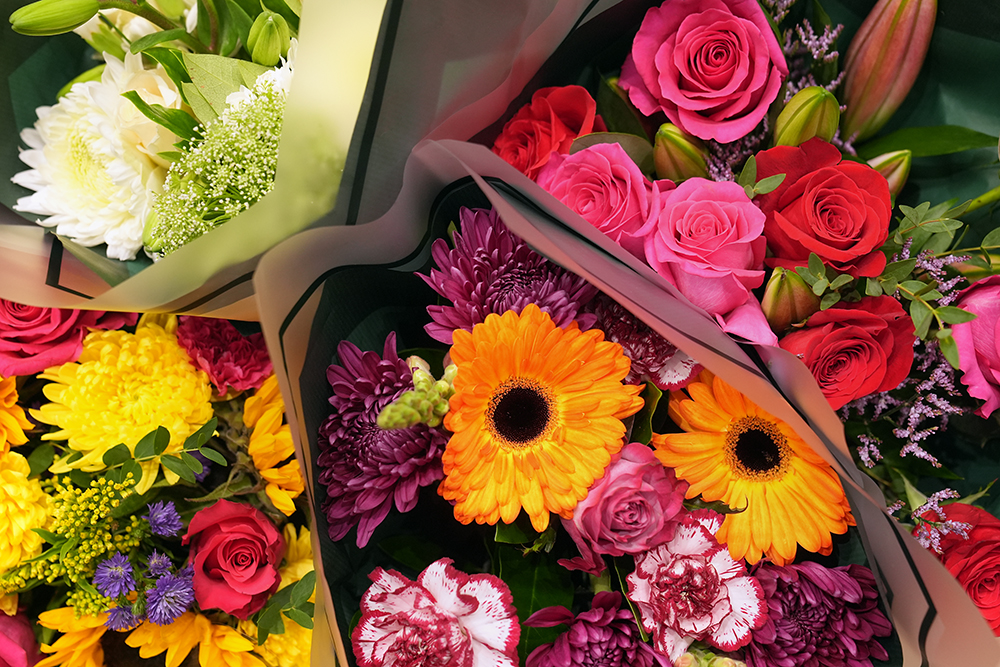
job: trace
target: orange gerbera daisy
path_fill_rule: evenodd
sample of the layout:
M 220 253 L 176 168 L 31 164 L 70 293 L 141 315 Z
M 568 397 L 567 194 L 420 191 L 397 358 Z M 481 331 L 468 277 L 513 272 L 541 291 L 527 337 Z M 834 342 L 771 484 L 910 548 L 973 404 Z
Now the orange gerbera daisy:
M 550 511 L 568 518 L 593 481 L 602 475 L 613 454 L 621 449 L 625 428 L 621 420 L 641 409 L 640 386 L 621 384 L 631 364 L 619 345 L 606 341 L 599 330 L 580 331 L 575 323 L 564 329 L 557 327 L 549 316 L 532 303 L 519 314 L 490 315 L 470 332 L 455 330 L 451 358 L 458 369 L 445 425 L 453 434 L 442 457 L 445 478 L 438 492 L 455 503 L 455 517 L 463 523 L 513 522 L 523 506 L 536 531 L 547 529 Z
M 700 495 L 707 501 L 721 501 L 734 508 L 746 508 L 744 512 L 727 515 L 716 537 L 726 544 L 735 559 L 745 558 L 751 565 L 765 555 L 778 565 L 784 565 L 794 560 L 798 543 L 809 551 L 826 555 L 832 551 L 832 534 L 843 534 L 854 521 L 840 481 L 831 467 L 784 422 L 770 415 L 722 380 L 704 370 L 696 382 L 689 384 L 685 392 L 671 392 L 669 414 L 686 433 L 652 436 L 657 458 L 665 465 L 674 469 L 678 478 L 689 481 L 688 499 Z

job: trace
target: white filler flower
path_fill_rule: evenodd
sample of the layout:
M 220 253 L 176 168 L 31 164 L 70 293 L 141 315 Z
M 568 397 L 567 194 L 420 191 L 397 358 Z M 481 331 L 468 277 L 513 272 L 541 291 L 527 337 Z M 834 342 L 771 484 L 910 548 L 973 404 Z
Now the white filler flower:
M 133 259 L 142 245 L 143 226 L 152 206 L 152 193 L 160 191 L 169 165 L 158 153 L 172 150 L 179 137 L 145 117 L 121 94 L 134 89 L 148 103 L 178 109 L 182 102 L 178 91 L 161 68 L 143 70 L 141 56 L 128 54 L 123 62 L 109 56 L 100 82 L 77 83 L 55 106 L 38 108 L 36 126 L 24 130 L 20 138 L 29 148 L 20 152 L 20 159 L 32 169 L 15 175 L 12 181 L 36 192 L 18 200 L 14 210 L 50 216 L 37 222 L 85 246 L 93 246 L 106 243 L 108 257 L 124 260 Z

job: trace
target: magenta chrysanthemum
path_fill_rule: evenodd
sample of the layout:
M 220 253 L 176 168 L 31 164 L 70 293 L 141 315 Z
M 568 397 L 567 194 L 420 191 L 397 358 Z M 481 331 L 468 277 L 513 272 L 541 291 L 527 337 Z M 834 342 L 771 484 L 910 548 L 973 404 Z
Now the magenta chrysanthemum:
M 597 290 L 583 279 L 557 266 L 529 248 L 526 243 L 507 229 L 493 210 L 461 208 L 459 216 L 459 230 L 453 234 L 455 249 L 449 249 L 447 241 L 439 239 L 432 245 L 432 255 L 438 270 L 431 269 L 430 276 L 421 276 L 438 294 L 452 302 L 450 306 L 431 305 L 427 309 L 433 322 L 425 326 L 429 335 L 442 342 L 452 344 L 452 331 L 459 329 L 470 331 L 490 314 L 502 314 L 510 309 L 519 314 L 527 304 L 534 303 L 544 312 L 548 313 L 559 327 L 566 327 L 576 319 L 582 329 L 588 329 L 594 321 L 594 315 L 580 312 L 581 307 L 592 299 Z
M 891 625 L 879 609 L 874 577 L 868 568 L 858 565 L 830 568 L 811 562 L 782 566 L 763 563 L 754 573 L 765 593 L 769 610 L 768 619 L 762 628 L 754 632 L 753 641 L 746 649 L 745 657 L 748 667 L 872 667 L 871 659 L 888 660 L 888 653 L 874 637 L 891 635 Z
M 552 627 L 567 624 L 567 630 L 552 643 L 539 646 L 527 658 L 526 667 L 588 667 L 599 665 L 603 667 L 665 667 L 669 664 L 663 657 L 658 655 L 641 639 L 631 611 L 627 608 L 621 608 L 622 594 L 615 591 L 606 591 L 595 594 L 591 609 L 575 616 L 564 607 L 548 607 L 532 614 L 523 624 L 533 627 Z
M 338 348 L 339 365 L 331 365 L 326 372 L 333 391 L 330 401 L 333 411 L 320 428 L 318 464 L 322 471 L 318 480 L 326 486 L 328 496 L 322 507 L 328 520 L 330 539 L 340 540 L 356 525 L 358 547 L 366 545 L 372 533 L 394 505 L 399 512 L 409 512 L 416 505 L 419 489 L 443 478 L 441 456 L 448 439 L 443 431 L 420 424 L 405 429 L 383 430 L 376 424 L 379 412 L 406 390 L 412 389 L 412 374 L 405 361 L 399 358 L 395 346 L 396 337 L 394 332 L 386 338 L 382 358 L 375 352 L 364 352 L 348 341 L 341 342 Z
M 427 567 L 414 582 L 394 571 L 377 568 L 369 575 L 374 583 L 362 597 L 360 619 L 352 634 L 352 646 L 360 667 L 381 667 L 385 665 L 460 665 L 464 667 L 518 667 L 517 646 L 520 630 L 510 591 L 502 579 L 488 574 L 468 575 L 453 568 L 451 559 L 441 559 Z
M 629 587 L 628 596 L 640 609 L 644 628 L 653 635 L 656 651 L 674 661 L 684 653 L 693 641 L 700 640 L 729 653 L 751 642 L 751 633 L 765 624 L 767 609 L 760 584 L 746 573 L 745 566 L 731 557 L 725 545 L 720 545 L 713 535 L 722 524 L 721 514 L 700 509 L 684 518 L 671 541 L 636 557 L 636 570 L 627 577 Z
M 218 395 L 224 395 L 231 390 L 236 392 L 259 388 L 272 372 L 272 366 L 261 332 L 244 337 L 229 320 L 189 316 L 180 318 L 176 334 L 178 342 L 187 352 L 195 366 L 207 373 Z

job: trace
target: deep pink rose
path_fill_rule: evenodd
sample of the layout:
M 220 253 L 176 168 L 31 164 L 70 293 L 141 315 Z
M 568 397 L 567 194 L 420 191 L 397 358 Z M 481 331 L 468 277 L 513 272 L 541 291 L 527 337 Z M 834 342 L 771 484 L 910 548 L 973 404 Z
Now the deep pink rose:
M 31 623 L 22 611 L 11 617 L 0 611 L 0 667 L 29 667 L 37 663 L 42 657 Z
M 634 40 L 631 52 L 623 66 L 619 83 L 639 110 L 647 116 L 662 110 L 673 123 L 689 134 L 726 143 L 746 136 L 759 124 L 778 94 L 788 70 L 780 44 L 756 0 L 669 0 L 662 5 L 649 9 Z
M 252 506 L 233 502 L 224 499 L 194 514 L 182 543 L 191 545 L 191 562 L 194 568 L 193 584 L 197 603 L 204 609 L 216 608 L 244 620 L 263 607 L 270 595 L 276 591 L 280 583 L 278 568 L 285 552 L 284 538 L 267 516 Z
M 784 337 L 779 343 L 782 348 L 799 356 L 810 370 L 833 409 L 838 409 L 849 402 L 876 392 L 893 390 L 908 376 L 913 360 L 914 329 L 913 322 L 896 299 L 888 296 L 866 297 L 855 303 L 843 302 L 811 316 L 804 327 Z
M 0 376 L 6 377 L 32 375 L 40 372 L 49 367 L 75 361 L 81 352 L 83 339 L 90 329 L 115 329 L 136 323 L 137 317 L 136 313 L 114 313 L 35 307 L 0 299 Z
M 952 329 L 959 353 L 959 367 L 963 372 L 962 383 L 968 387 L 970 396 L 986 401 L 975 413 L 986 418 L 1000 406 L 1000 328 L 997 323 L 1000 316 L 1000 276 L 991 276 L 976 282 L 962 291 L 955 305 L 976 314 L 977 318 L 969 322 L 953 325 Z
M 651 183 L 618 143 L 604 143 L 594 145 L 570 155 L 554 154 L 536 178 L 539 185 L 621 246 L 639 258 L 643 257 L 643 241 L 637 234 L 647 221 L 652 211 L 658 210 L 659 194 L 674 189 L 674 184 L 666 179 Z
M 598 576 L 606 567 L 601 554 L 616 556 L 641 553 L 672 539 L 688 484 L 677 480 L 672 469 L 666 468 L 656 459 L 652 449 L 639 443 L 629 443 L 613 458 L 602 477 L 591 486 L 586 497 L 578 503 L 571 520 L 563 520 L 563 524 L 581 552 L 581 557 L 558 562 L 569 569 L 582 569 Z
M 177 332 L 178 343 L 187 351 L 195 366 L 207 373 L 219 396 L 224 395 L 229 391 L 242 391 L 259 388 L 272 372 L 272 365 L 261 332 L 243 336 L 230 321 L 222 319 L 189 316 L 181 317 Z

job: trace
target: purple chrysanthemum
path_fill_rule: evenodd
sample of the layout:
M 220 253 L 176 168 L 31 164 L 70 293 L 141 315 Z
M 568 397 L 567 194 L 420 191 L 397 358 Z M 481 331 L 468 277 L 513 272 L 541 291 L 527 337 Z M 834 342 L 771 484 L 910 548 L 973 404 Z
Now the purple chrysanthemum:
M 158 552 L 154 549 L 149 557 L 147 564 L 147 569 L 149 576 L 154 577 L 160 576 L 169 572 L 173 565 L 171 559 L 167 556 Z
M 559 625 L 568 625 L 567 630 L 552 643 L 539 646 L 527 658 L 526 667 L 588 667 L 592 665 L 600 665 L 606 667 L 667 667 L 670 663 L 642 641 L 632 613 L 628 608 L 621 608 L 622 596 L 619 592 L 608 591 L 595 594 L 591 609 L 575 616 L 563 607 L 549 607 L 534 613 L 523 624 L 532 627 L 553 627 Z
M 386 338 L 382 358 L 375 352 L 364 352 L 346 340 L 337 348 L 341 366 L 331 365 L 326 374 L 334 392 L 329 400 L 334 410 L 320 428 L 318 464 L 322 470 L 319 479 L 326 487 L 328 496 L 322 506 L 328 520 L 330 538 L 336 541 L 342 538 L 356 525 L 358 546 L 364 546 L 394 504 L 399 513 L 411 511 L 417 502 L 419 488 L 434 483 L 443 477 L 441 456 L 448 439 L 444 431 L 421 424 L 404 429 L 383 430 L 376 423 L 378 413 L 404 391 L 412 388 L 411 372 L 405 361 L 399 358 L 395 346 L 395 332 Z
M 871 659 L 888 660 L 888 653 L 874 637 L 887 636 L 892 632 L 890 623 L 878 608 L 878 596 L 873 575 L 868 568 L 858 565 L 830 568 L 811 562 L 782 566 L 763 563 L 754 574 L 764 590 L 769 610 L 768 619 L 763 628 L 754 632 L 752 642 L 745 648 L 745 657 L 748 667 L 872 667 Z
M 682 352 L 614 300 L 602 294 L 591 305 L 597 319 L 596 326 L 605 332 L 606 339 L 622 346 L 623 352 L 631 361 L 630 372 L 623 381 L 627 384 L 639 384 L 648 380 L 664 391 L 677 390 L 682 388 L 699 373 L 702 367 L 693 359 Z
M 167 625 L 171 623 L 188 610 L 195 600 L 195 594 L 191 578 L 181 575 L 164 574 L 156 582 L 155 586 L 147 591 L 146 600 L 147 605 L 146 612 L 149 620 L 158 625 Z
M 147 505 L 149 512 L 147 516 L 151 531 L 155 534 L 166 537 L 172 537 L 178 533 L 183 527 L 181 519 L 172 501 L 159 501 Z
M 111 557 L 101 562 L 96 568 L 93 583 L 99 592 L 106 597 L 115 598 L 137 590 L 133 576 L 133 568 L 127 557 L 121 553 L 116 553 Z
M 421 276 L 438 294 L 452 302 L 450 306 L 431 305 L 427 309 L 433 321 L 425 327 L 429 335 L 442 342 L 452 344 L 452 331 L 459 329 L 471 331 L 474 325 L 483 322 L 488 314 L 502 314 L 510 309 L 518 313 L 531 302 L 551 316 L 558 327 L 565 327 L 575 320 L 583 330 L 590 328 L 594 321 L 593 314 L 579 312 L 596 294 L 596 288 L 530 249 L 526 243 L 507 229 L 493 210 L 463 208 L 459 212 L 460 229 L 453 234 L 454 249 L 450 249 L 446 240 L 440 238 L 432 245 L 432 255 L 438 270 L 432 269 L 429 276 Z
M 141 623 L 142 619 L 134 614 L 129 607 L 113 607 L 108 610 L 108 616 L 105 625 L 108 629 L 119 632 L 124 632 L 133 629 Z

